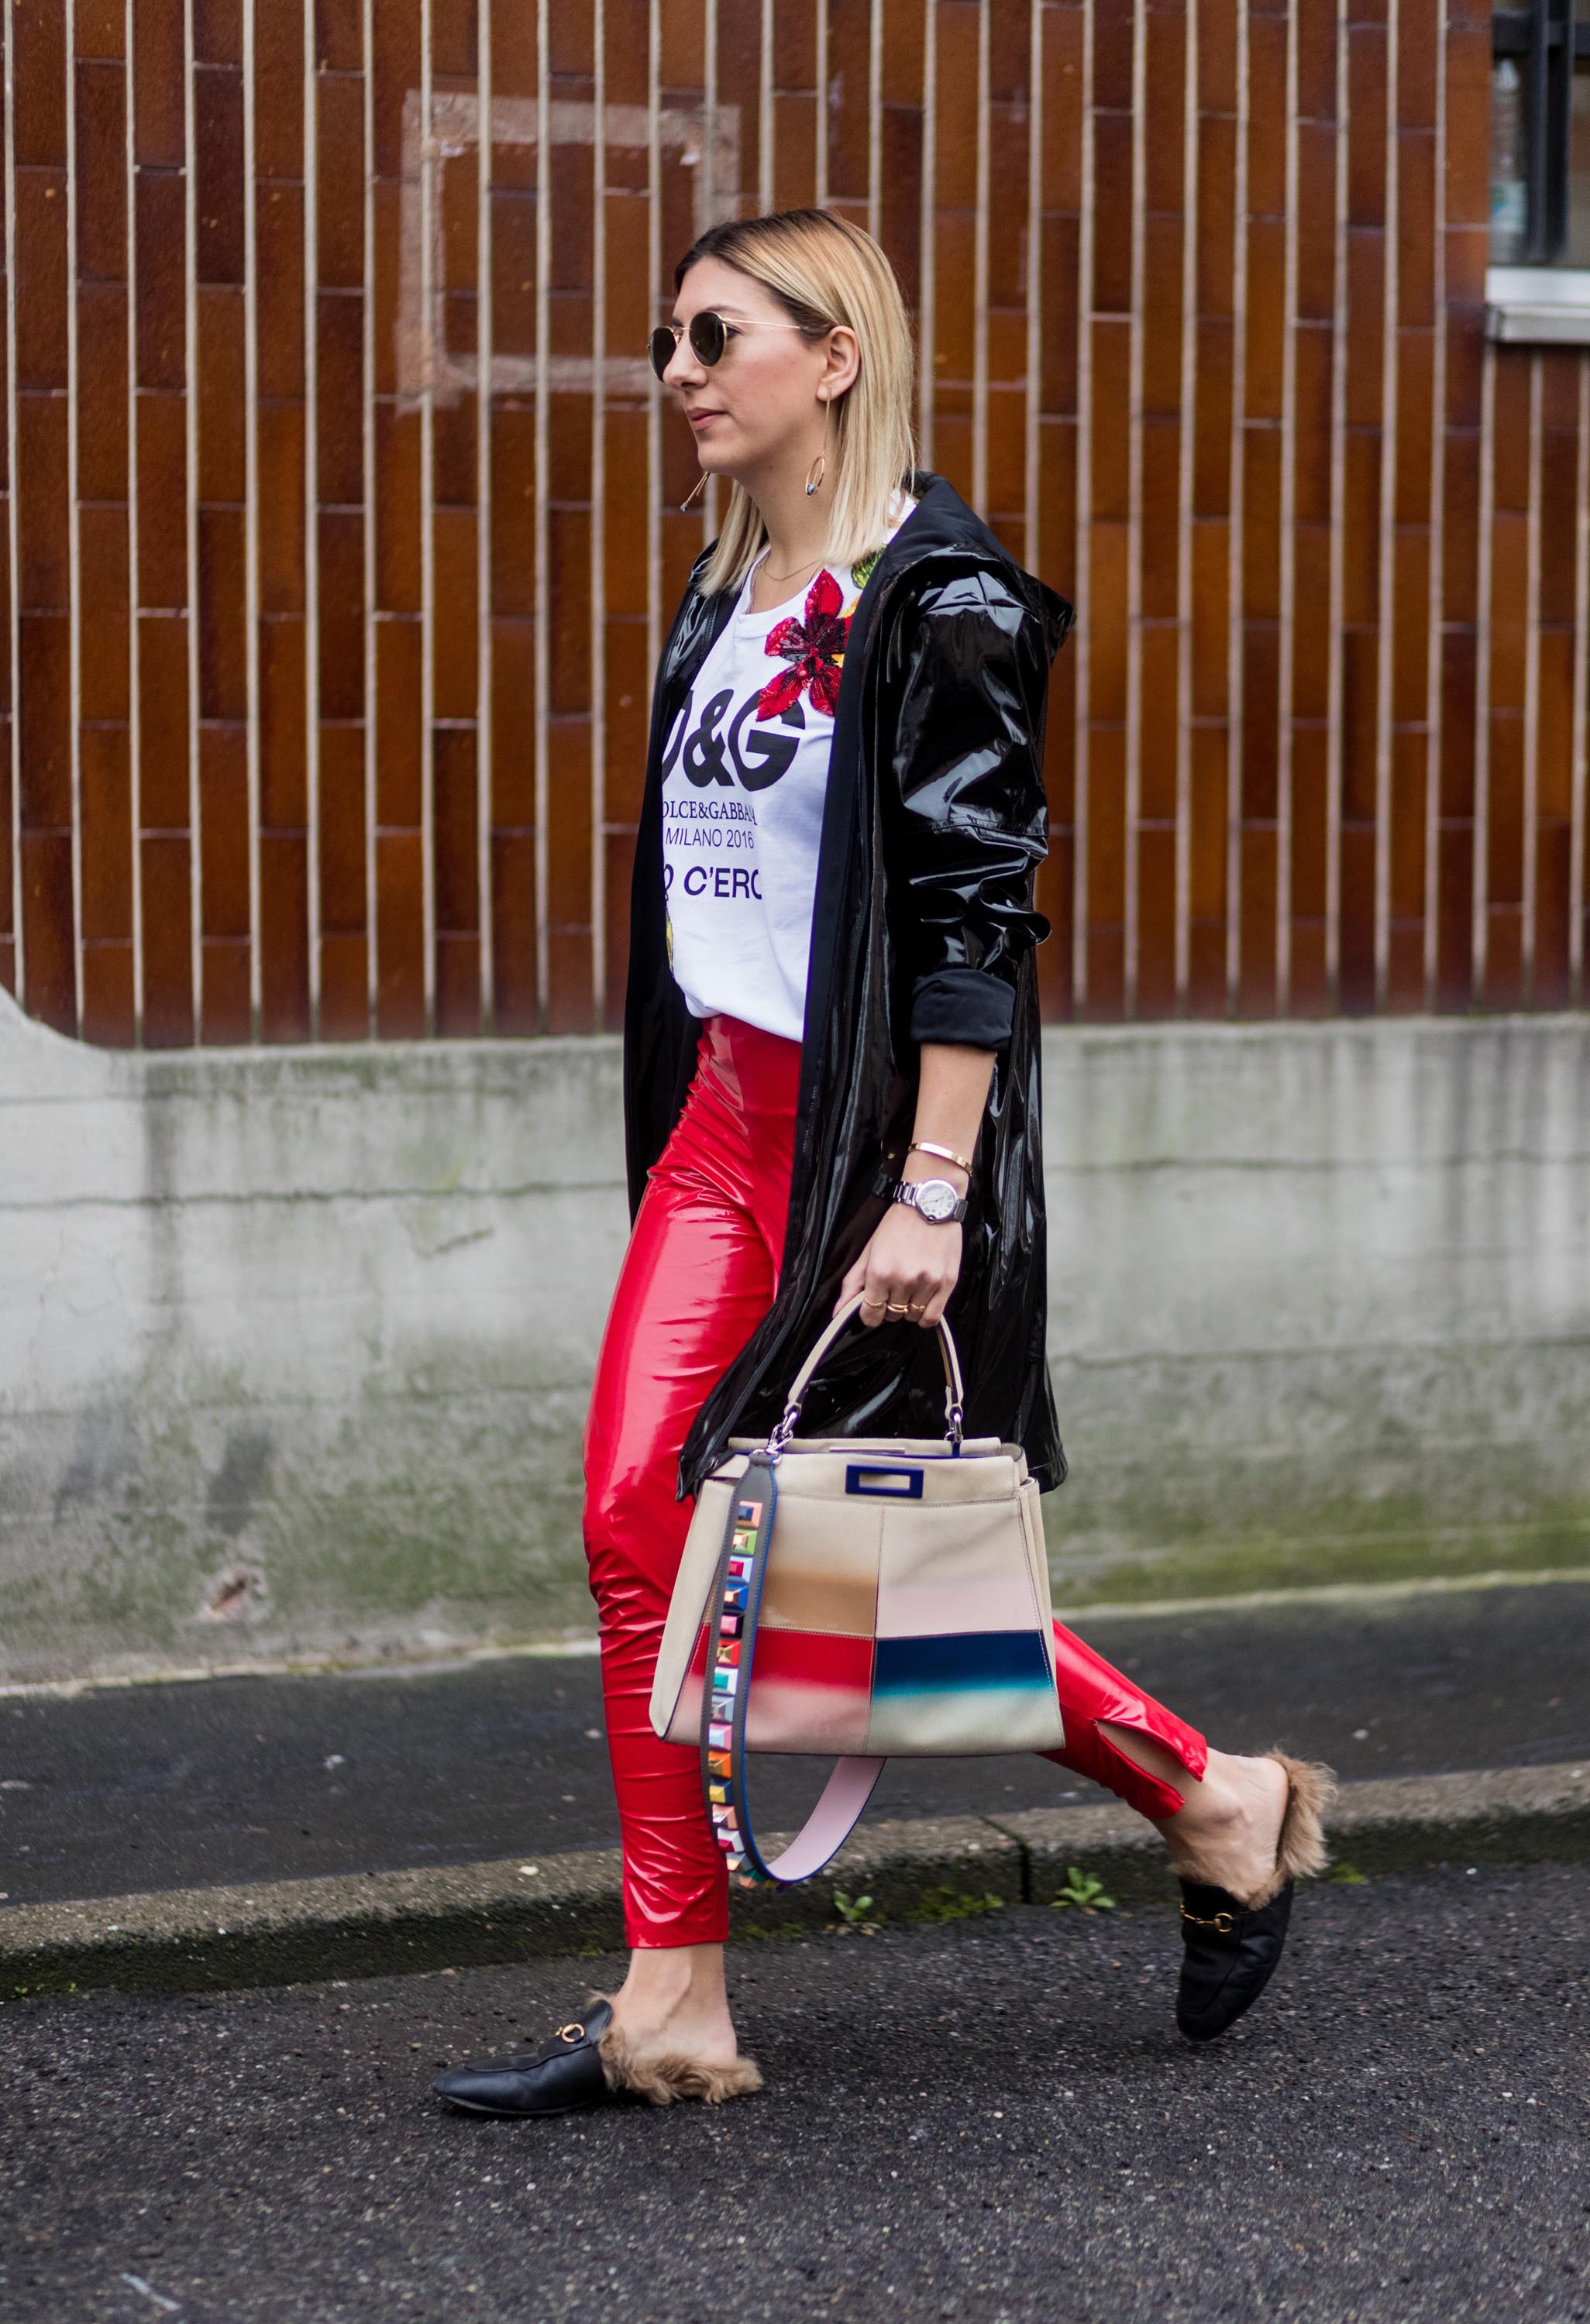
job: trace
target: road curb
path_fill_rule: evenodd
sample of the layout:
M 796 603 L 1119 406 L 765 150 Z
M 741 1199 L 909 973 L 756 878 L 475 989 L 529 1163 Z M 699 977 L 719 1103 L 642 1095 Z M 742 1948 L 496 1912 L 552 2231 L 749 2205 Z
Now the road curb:
M 601 1849 L 506 1860 L 15 1907 L 0 1914 L 0 1998 L 99 1987 L 146 1992 L 215 1989 L 424 1970 L 610 1950 L 623 1943 L 617 1850 Z M 1122 1902 L 1169 1896 L 1164 1851 L 1151 1828 L 1114 1803 L 1095 1807 L 877 1823 L 855 1838 L 818 1880 L 789 1890 L 735 1893 L 733 1934 L 746 1939 L 822 1927 L 833 1921 L 835 1892 L 872 1897 L 874 1915 L 892 1921 L 941 1920 L 1016 1902 L 1053 1903 L 1076 1867 Z M 1345 1786 L 1329 1826 L 1336 1862 L 1371 1877 L 1444 1864 L 1590 1860 L 1590 1761 L 1541 1767 L 1355 1783 Z
M 1369 1876 L 1429 1869 L 1442 1863 L 1578 1861 L 1590 1858 L 1590 1761 L 1533 1768 L 1477 1771 L 1423 1777 L 1368 1780 L 1344 1784 L 1327 1823 L 1334 1866 Z M 1040 1904 L 1055 1900 L 1074 1865 L 1101 1880 L 1112 1896 L 1129 1901 L 1169 1894 L 1163 1849 L 1151 1828 L 1114 1803 L 1106 1807 L 1026 1812 L 998 1818 L 996 1824 L 1021 1846 L 1026 1865 L 1025 1899 Z

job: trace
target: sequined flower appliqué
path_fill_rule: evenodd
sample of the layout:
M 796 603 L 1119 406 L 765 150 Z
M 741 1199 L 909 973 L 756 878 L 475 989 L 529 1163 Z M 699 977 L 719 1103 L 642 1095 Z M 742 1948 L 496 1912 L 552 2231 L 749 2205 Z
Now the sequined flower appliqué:
M 842 595 L 833 576 L 824 568 L 815 578 L 806 595 L 803 621 L 791 617 L 775 625 L 766 639 L 765 652 L 781 657 L 789 666 L 768 681 L 757 696 L 757 721 L 777 716 L 793 706 L 806 691 L 814 708 L 830 718 L 836 714 L 849 618 L 842 613 Z

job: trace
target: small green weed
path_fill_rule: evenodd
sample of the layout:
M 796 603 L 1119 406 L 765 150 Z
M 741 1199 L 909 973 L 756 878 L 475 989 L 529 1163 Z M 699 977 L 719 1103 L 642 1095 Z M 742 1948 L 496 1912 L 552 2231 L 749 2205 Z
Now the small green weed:
M 1071 1907 L 1086 1913 L 1111 1912 L 1116 1910 L 1115 1900 L 1106 1894 L 1099 1879 L 1073 1866 L 1068 1868 L 1066 1885 L 1051 1902 L 1052 1908 Z
M 979 1895 L 958 1891 L 944 1885 L 927 1893 L 907 1916 L 913 1923 L 943 1923 L 1004 1909 L 1005 1899 L 991 1892 Z
M 841 1892 L 834 1892 L 832 1900 L 837 1920 L 829 1926 L 838 1932 L 856 1932 L 869 1935 L 878 1932 L 886 1916 L 875 1910 L 872 1895 L 863 1895 L 853 1898 Z
M 1365 1885 L 1369 1877 L 1348 1860 L 1341 1860 L 1334 1865 L 1327 1875 L 1329 1881 L 1340 1885 Z

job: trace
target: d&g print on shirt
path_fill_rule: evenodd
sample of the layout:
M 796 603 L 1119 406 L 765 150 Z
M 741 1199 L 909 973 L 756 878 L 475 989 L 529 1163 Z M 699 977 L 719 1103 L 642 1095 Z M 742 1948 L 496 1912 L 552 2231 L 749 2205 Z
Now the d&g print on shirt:
M 682 758 L 682 772 L 694 786 L 733 786 L 736 780 L 749 792 L 768 788 L 789 770 L 799 747 L 798 741 L 758 719 L 758 695 L 748 694 L 726 726 L 723 723 L 735 699 L 733 687 L 723 687 L 702 702 L 695 727 L 686 733 L 694 702 L 685 706 L 661 768 L 664 782 Z M 798 700 L 778 715 L 778 725 L 803 731 L 807 719 Z
M 662 866 L 669 964 L 693 1014 L 727 1012 L 785 1038 L 801 1038 L 810 926 L 829 756 L 849 624 L 873 559 L 849 568 L 850 592 L 825 567 L 800 595 L 763 616 L 746 613 L 754 572 L 743 582 L 733 614 L 710 649 L 665 744 L 661 763 Z
M 721 724 L 734 700 L 733 688 L 716 691 L 701 706 L 697 724 L 688 733 L 689 706 L 679 722 L 679 731 L 661 762 L 664 779 L 680 761 L 687 779 L 708 794 L 701 798 L 663 793 L 664 895 L 672 892 L 676 870 L 670 851 L 701 847 L 726 853 L 754 850 L 755 813 L 748 799 L 721 797 L 721 788 L 764 791 L 788 772 L 799 747 L 797 738 L 752 722 L 757 697 L 749 695 L 726 727 Z M 684 893 L 732 900 L 743 896 L 761 901 L 763 893 L 757 866 L 693 863 L 686 867 L 681 882 Z M 807 723 L 799 701 L 781 715 L 781 724 L 801 731 Z

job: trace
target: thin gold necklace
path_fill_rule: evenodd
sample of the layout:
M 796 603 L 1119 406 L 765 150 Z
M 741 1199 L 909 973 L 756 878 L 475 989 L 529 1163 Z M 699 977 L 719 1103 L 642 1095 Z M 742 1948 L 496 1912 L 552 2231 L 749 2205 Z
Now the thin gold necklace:
M 803 571 L 822 564 L 824 559 L 820 557 L 782 573 L 773 572 L 763 567 L 763 576 L 776 582 L 786 578 L 792 577 L 795 573 Z

